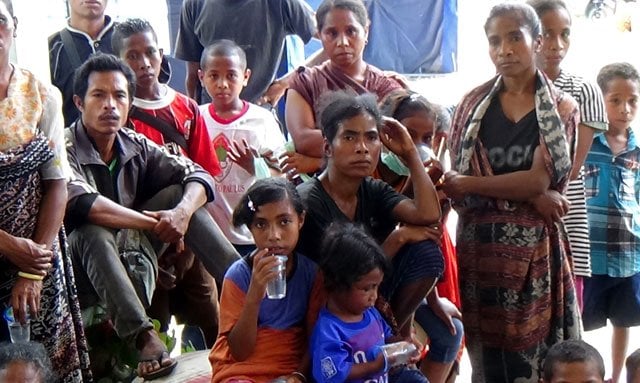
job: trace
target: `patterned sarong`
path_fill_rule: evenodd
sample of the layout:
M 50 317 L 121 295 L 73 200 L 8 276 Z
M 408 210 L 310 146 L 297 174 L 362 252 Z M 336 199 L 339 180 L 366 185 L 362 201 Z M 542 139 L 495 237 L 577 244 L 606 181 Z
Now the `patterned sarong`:
M 31 318 L 31 340 L 42 343 L 45 347 L 51 360 L 53 369 L 57 377 L 56 382 L 92 382 L 92 377 L 89 368 L 89 358 L 75 286 L 71 262 L 66 247 L 66 237 L 62 229 L 53 245 L 55 257 L 52 267 L 44 280 L 41 295 L 41 307 L 38 319 Z M 31 238 L 35 230 L 38 211 L 43 194 L 42 183 L 38 169 L 53 157 L 53 153 L 47 144 L 48 140 L 40 135 L 23 147 L 0 153 L 0 228 L 16 237 Z M 10 305 L 11 291 L 17 278 L 17 269 L 4 257 L 0 255 L 0 305 L 3 309 Z
M 562 223 L 548 227 L 529 203 L 494 199 L 470 195 L 456 207 L 460 215 L 457 245 L 464 326 L 473 372 L 473 382 L 538 382 L 539 366 L 549 346 L 566 339 L 580 338 L 580 326 L 568 256 L 568 245 Z M 536 114 L 540 131 L 540 146 L 543 150 L 546 166 L 551 179 L 551 188 L 563 191 L 572 164 L 567 145 L 577 123 L 577 105 L 572 99 L 557 93 L 544 76 L 538 71 L 535 99 Z M 493 176 L 486 151 L 477 137 L 483 117 L 492 98 L 496 97 L 502 86 L 502 79 L 498 77 L 467 94 L 459 106 L 454 118 L 452 139 L 456 170 L 462 174 L 476 176 Z

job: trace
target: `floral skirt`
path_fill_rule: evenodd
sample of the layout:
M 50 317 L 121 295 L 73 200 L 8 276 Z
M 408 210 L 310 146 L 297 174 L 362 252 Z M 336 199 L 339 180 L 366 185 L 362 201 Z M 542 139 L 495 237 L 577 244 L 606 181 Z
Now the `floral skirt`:
M 577 308 L 574 288 L 568 257 L 568 246 L 562 224 L 548 228 L 536 213 L 522 209 L 517 211 L 479 211 L 461 216 L 459 223 L 457 249 L 464 324 L 468 350 L 472 365 L 474 382 L 538 382 L 540 365 L 549 347 L 566 339 L 580 338 L 579 312 Z
M 72 264 L 68 253 L 65 232 L 61 230 L 53 245 L 54 258 L 52 267 L 44 280 L 41 295 L 41 305 L 38 317 L 31 320 L 31 340 L 43 344 L 50 358 L 57 382 L 92 382 L 92 377 L 89 368 L 89 358 L 75 286 Z M 35 229 L 38 211 L 43 194 L 42 183 L 38 171 L 39 167 L 53 156 L 45 138 L 37 137 L 28 144 L 12 151 L 0 153 L 0 229 L 16 237 L 31 238 Z M 4 257 L 0 255 L 0 305 L 3 309 L 11 304 L 11 292 L 17 278 L 17 268 Z

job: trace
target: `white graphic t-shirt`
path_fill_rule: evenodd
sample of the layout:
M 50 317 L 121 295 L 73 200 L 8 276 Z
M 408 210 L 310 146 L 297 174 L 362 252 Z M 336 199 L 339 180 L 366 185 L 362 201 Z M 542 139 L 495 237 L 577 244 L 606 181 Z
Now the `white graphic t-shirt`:
M 215 200 L 207 205 L 207 209 L 231 243 L 240 245 L 253 244 L 252 236 L 246 227 L 234 228 L 232 222 L 232 214 L 235 207 L 247 189 L 255 182 L 256 178 L 230 159 L 227 154 L 233 142 L 237 142 L 241 145 L 243 139 L 261 153 L 270 150 L 274 152 L 285 144 L 285 139 L 274 116 L 267 110 L 251 103 L 245 102 L 240 115 L 230 120 L 221 119 L 215 112 L 213 104 L 200 105 L 200 109 L 222 169 L 222 174 L 213 178 L 216 182 Z

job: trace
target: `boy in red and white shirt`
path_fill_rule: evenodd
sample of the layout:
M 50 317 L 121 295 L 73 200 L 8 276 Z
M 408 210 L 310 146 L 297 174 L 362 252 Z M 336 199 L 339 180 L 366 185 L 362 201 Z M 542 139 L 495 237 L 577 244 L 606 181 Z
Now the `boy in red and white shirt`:
M 271 153 L 276 153 L 284 147 L 285 139 L 275 118 L 268 110 L 240 99 L 240 91 L 247 85 L 251 72 L 247 67 L 245 52 L 232 40 L 220 40 L 204 49 L 198 74 L 202 84 L 212 99 L 211 103 L 200 106 L 201 112 L 221 164 L 222 174 L 215 176 L 216 198 L 208 207 L 210 212 L 224 233 L 241 255 L 251 251 L 254 247 L 253 237 L 246 227 L 234 227 L 232 220 L 233 210 L 247 189 L 259 178 L 268 177 L 279 172 L 266 166 L 271 162 Z

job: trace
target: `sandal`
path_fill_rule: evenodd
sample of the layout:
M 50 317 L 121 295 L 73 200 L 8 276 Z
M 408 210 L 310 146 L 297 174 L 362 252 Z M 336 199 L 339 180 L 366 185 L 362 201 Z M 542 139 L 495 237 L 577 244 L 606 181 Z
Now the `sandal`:
M 148 359 L 140 360 L 138 364 L 138 369 L 141 363 L 148 363 L 156 361 L 160 364 L 160 367 L 157 369 L 145 374 L 137 374 L 146 381 L 154 380 L 155 379 L 169 375 L 173 371 L 177 365 L 177 360 L 173 359 L 171 364 L 162 367 L 162 362 L 165 358 L 169 358 L 169 354 L 167 351 L 163 351 L 156 359 Z

